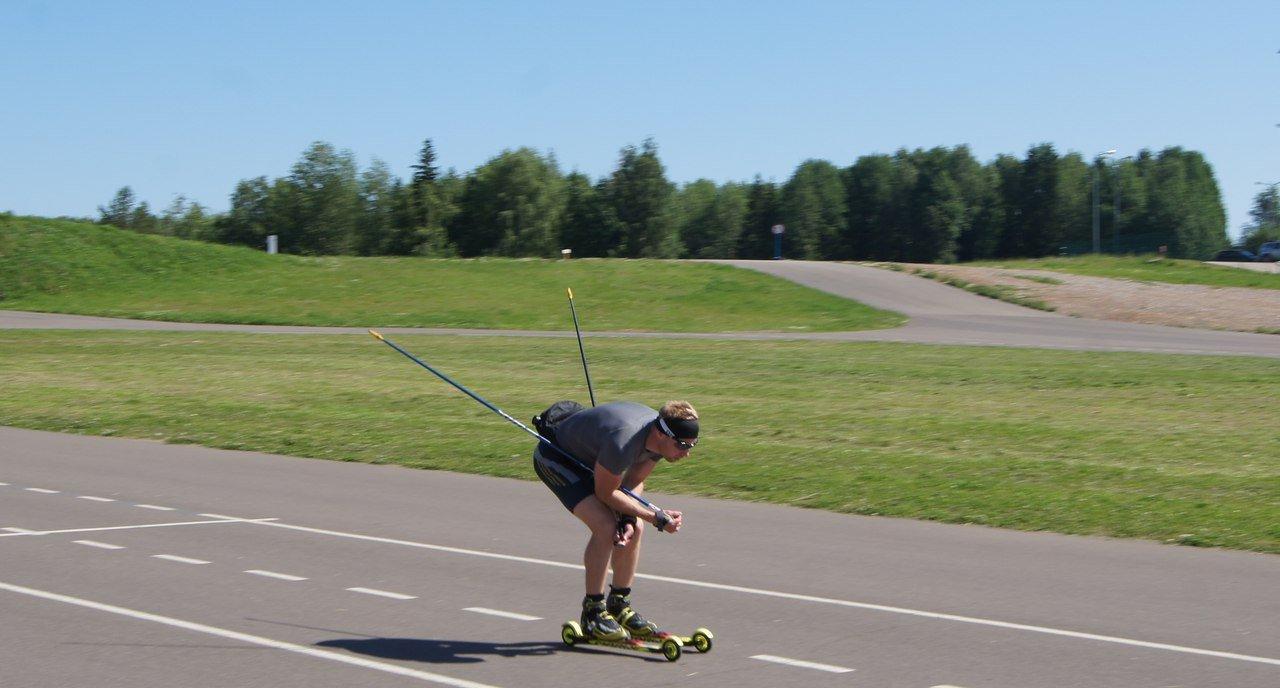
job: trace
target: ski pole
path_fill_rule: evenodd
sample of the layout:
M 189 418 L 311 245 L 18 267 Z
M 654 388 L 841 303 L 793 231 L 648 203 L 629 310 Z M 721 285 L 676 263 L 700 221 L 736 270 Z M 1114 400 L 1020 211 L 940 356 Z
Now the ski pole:
M 582 340 L 582 337 L 571 288 L 567 288 L 568 301 L 570 306 L 582 362 L 587 385 L 592 406 L 595 407 L 596 403 Z
M 585 470 L 593 474 L 593 469 L 552 442 L 477 394 L 431 366 L 374 330 L 368 330 L 371 335 L 383 342 L 444 381 L 539 440 L 542 443 L 554 449 L 566 458 Z M 618 488 L 626 495 L 656 513 L 665 513 L 661 508 L 624 487 Z

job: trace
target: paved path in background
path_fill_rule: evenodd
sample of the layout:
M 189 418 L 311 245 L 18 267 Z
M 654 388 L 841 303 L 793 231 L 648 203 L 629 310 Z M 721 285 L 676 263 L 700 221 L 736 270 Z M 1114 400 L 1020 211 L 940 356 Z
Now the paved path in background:
M 902 313 L 911 319 L 906 326 L 886 330 L 822 333 L 765 332 L 676 333 L 587 332 L 589 337 L 759 340 L 881 341 L 1080 350 L 1260 356 L 1280 358 L 1280 336 L 1190 329 L 1074 318 L 1040 311 L 982 297 L 940 283 L 897 272 L 851 264 L 795 261 L 712 261 L 756 270 L 875 307 Z M 0 329 L 100 329 L 249 332 L 291 334 L 364 334 L 367 328 L 178 323 L 0 310 Z M 377 329 L 388 334 L 413 333 L 468 336 L 573 337 L 572 331 L 542 331 L 388 327 Z
M 576 615 L 581 593 L 580 557 L 585 532 L 539 483 L 305 459 L 126 439 L 82 437 L 0 427 L 0 657 L 7 686 L 228 686 L 315 687 L 440 685 L 564 688 L 604 675 L 613 683 L 750 688 L 833 686 L 892 688 L 1127 688 L 1280 686 L 1280 556 L 848 515 L 654 493 L 657 503 L 684 510 L 687 527 L 675 536 L 649 531 L 634 601 L 647 614 L 678 630 L 710 626 L 717 642 L 710 655 L 689 654 L 673 665 L 646 655 L 566 648 L 559 642 L 559 624 Z M 662 471 L 696 470 L 696 462 L 663 466 Z

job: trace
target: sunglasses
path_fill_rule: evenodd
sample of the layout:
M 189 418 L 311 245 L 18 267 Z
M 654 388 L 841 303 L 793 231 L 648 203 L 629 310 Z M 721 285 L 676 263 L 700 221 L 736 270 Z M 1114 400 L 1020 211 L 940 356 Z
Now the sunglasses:
M 686 451 L 691 451 L 697 444 L 697 440 L 690 442 L 673 437 L 670 437 L 679 449 Z

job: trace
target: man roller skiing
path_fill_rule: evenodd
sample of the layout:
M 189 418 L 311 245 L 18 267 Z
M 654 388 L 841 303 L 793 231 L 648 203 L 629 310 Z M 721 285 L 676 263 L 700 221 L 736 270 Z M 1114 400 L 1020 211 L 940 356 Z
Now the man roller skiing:
M 668 533 L 677 533 L 682 525 L 681 511 L 650 511 L 624 494 L 620 487 L 641 495 L 644 481 L 661 459 L 676 462 L 687 456 L 697 442 L 699 430 L 697 411 L 685 401 L 670 401 L 658 411 L 634 402 L 612 402 L 574 413 L 558 423 L 553 431 L 558 446 L 594 470 L 594 475 L 540 442 L 533 453 L 535 471 L 563 505 L 589 528 L 590 536 L 584 553 L 585 589 L 580 625 L 587 636 L 599 640 L 618 641 L 630 638 L 647 639 L 664 635 L 657 626 L 631 609 L 630 596 L 638 562 L 642 532 L 636 519 L 643 520 Z M 605 589 L 607 574 L 612 562 L 613 580 L 606 600 Z

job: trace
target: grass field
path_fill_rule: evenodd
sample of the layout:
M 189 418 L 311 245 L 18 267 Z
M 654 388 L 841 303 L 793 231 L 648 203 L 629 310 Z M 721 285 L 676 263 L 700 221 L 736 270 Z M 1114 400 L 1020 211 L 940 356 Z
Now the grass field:
M 610 330 L 698 332 L 762 330 L 793 331 L 842 331 L 896 327 L 906 321 L 900 316 L 754 272 L 712 264 L 640 260 L 435 260 L 420 258 L 385 258 L 268 256 L 261 251 L 145 235 L 84 223 L 0 215 L 0 308 L 175 321 L 299 325 L 436 327 L 565 330 L 571 326 L 564 288 L 573 288 L 584 329 L 597 331 Z
M 1280 289 L 1280 274 L 1259 272 L 1236 268 L 1205 264 L 1198 261 L 1159 258 L 1153 255 L 1140 256 L 1085 256 L 993 261 L 980 261 L 962 264 L 969 266 L 1046 270 L 1091 276 L 1141 281 L 1233 287 Z
M 835 510 L 1068 533 L 1101 534 L 1280 553 L 1280 412 L 1274 384 L 1259 384 L 1258 359 L 859 343 L 601 340 L 587 342 L 598 398 L 659 402 L 685 397 L 701 409 L 706 433 L 690 461 L 661 467 L 649 483 L 655 489 Z M 531 479 L 528 437 L 369 336 L 325 336 L 110 332 L 0 331 L 0 424 L 48 430 L 124 436 L 351 461 L 379 462 Z M 521 419 L 560 398 L 587 399 L 573 341 L 405 336 L 395 340 Z

